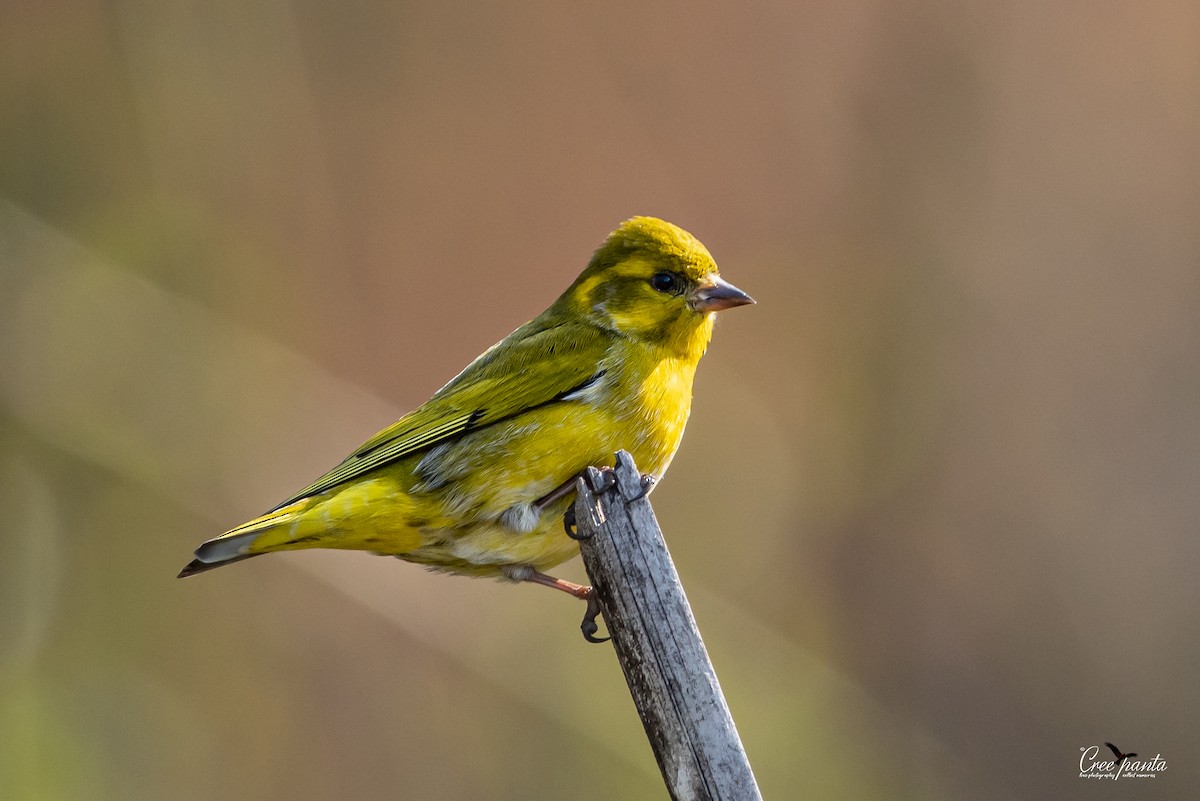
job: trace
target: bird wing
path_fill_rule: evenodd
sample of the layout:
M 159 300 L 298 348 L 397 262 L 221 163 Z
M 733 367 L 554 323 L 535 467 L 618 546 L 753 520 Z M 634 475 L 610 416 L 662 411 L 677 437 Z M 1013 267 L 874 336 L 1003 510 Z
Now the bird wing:
M 1109 742 L 1105 742 L 1105 745 L 1113 752 L 1116 757 L 1121 758 L 1123 755 L 1116 746 Z
M 379 467 L 546 404 L 556 402 L 596 381 L 602 373 L 600 363 L 606 353 L 610 336 L 588 325 L 568 323 L 550 325 L 539 318 L 518 329 L 482 354 L 424 404 L 368 440 L 343 461 L 307 487 L 280 503 L 275 510 L 355 479 Z

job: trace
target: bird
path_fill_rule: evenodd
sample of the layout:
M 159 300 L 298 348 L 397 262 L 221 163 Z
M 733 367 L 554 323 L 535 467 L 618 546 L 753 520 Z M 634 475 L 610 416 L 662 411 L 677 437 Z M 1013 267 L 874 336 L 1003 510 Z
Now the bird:
M 620 448 L 631 452 L 649 489 L 663 476 L 680 444 L 690 411 L 694 373 L 712 335 L 716 312 L 756 302 L 721 276 L 710 252 L 694 235 L 660 218 L 641 216 L 624 221 L 605 239 L 576 279 L 545 311 L 485 351 L 419 407 L 367 440 L 336 466 L 265 513 L 201 544 L 179 578 L 273 552 L 315 548 L 358 550 L 393 556 L 440 572 L 542 584 L 594 602 L 589 588 L 544 573 L 578 553 L 578 542 L 565 535 L 560 521 L 569 511 L 576 478 L 589 466 L 604 465 Z
M 1116 758 L 1115 766 L 1119 768 L 1123 761 L 1124 761 L 1128 758 L 1136 757 L 1138 753 L 1122 753 L 1116 746 L 1109 742 L 1105 742 L 1105 744 L 1113 753 Z

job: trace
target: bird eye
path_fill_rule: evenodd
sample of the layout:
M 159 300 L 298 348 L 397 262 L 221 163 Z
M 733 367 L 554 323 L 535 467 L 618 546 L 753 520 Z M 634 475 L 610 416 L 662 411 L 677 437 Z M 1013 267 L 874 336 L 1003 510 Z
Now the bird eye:
M 673 292 L 679 289 L 680 279 L 676 274 L 668 272 L 658 272 L 651 277 L 650 282 L 654 289 L 661 292 Z

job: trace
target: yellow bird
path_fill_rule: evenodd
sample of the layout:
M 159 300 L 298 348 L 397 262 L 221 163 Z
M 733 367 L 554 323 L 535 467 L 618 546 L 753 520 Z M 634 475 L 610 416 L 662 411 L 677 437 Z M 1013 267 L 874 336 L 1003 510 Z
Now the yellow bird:
M 690 410 L 694 371 L 710 340 L 716 311 L 755 302 L 721 278 L 710 252 L 693 235 L 661 219 L 635 216 L 611 233 L 576 280 L 547 310 L 484 352 L 424 404 L 367 441 L 336 467 L 265 514 L 202 544 L 180 578 L 261 554 L 307 548 L 353 549 L 394 556 L 444 572 L 538 582 L 589 599 L 590 589 L 542 573 L 578 553 L 578 547 L 558 523 L 570 505 L 575 477 L 589 466 L 607 464 L 618 449 L 627 449 L 650 479 L 661 479 L 679 445 Z

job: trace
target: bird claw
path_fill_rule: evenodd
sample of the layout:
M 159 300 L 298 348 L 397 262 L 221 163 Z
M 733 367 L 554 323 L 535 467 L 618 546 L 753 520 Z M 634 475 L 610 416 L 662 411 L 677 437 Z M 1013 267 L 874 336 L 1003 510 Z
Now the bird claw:
M 594 588 L 586 599 L 587 607 L 580 628 L 584 638 L 588 643 L 599 644 L 609 641 L 611 637 L 595 637 L 599 627 L 595 620 L 601 611 L 596 596 Z
M 641 488 L 641 493 L 637 497 L 629 500 L 639 500 L 646 497 L 654 487 L 658 479 L 652 474 L 647 473 L 640 476 L 639 480 L 639 484 Z
M 564 529 L 567 536 L 576 541 L 583 541 L 589 539 L 592 535 L 580 532 L 577 527 L 577 519 L 574 505 L 567 507 L 564 513 L 563 518 Z
M 616 480 L 614 472 L 614 468 L 606 466 L 597 467 L 593 466 L 589 466 L 584 472 L 584 477 L 593 493 L 600 494 L 608 491 L 616 485 Z

